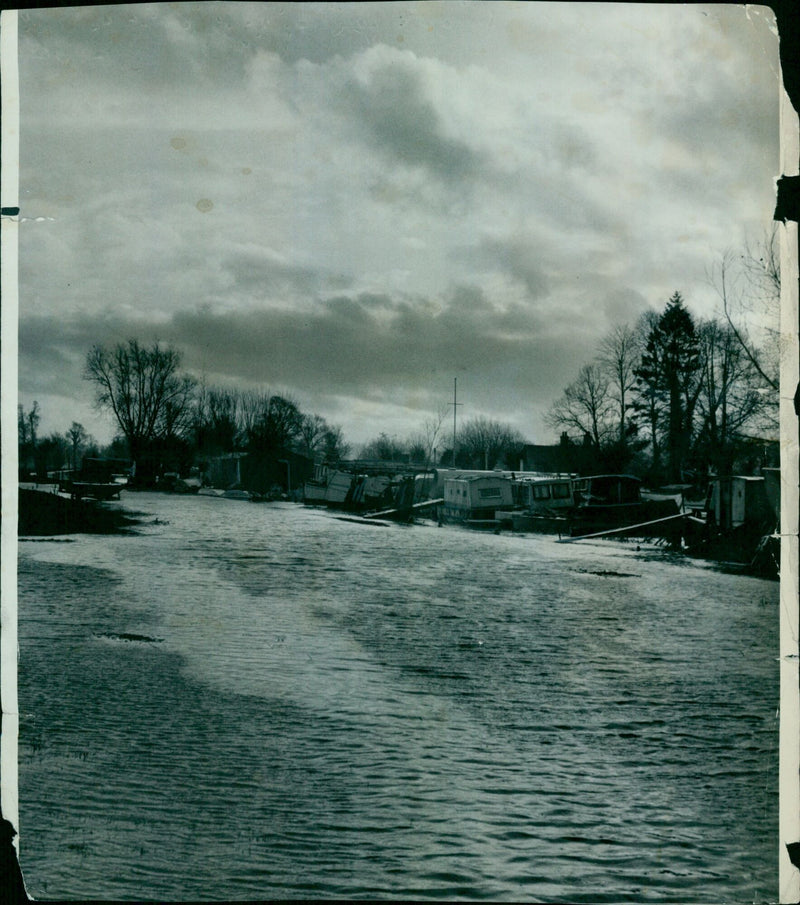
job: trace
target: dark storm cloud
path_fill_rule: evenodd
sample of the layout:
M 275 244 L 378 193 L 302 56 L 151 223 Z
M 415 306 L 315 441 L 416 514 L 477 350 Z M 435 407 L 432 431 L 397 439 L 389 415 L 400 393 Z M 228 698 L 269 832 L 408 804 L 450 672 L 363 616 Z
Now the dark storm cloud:
M 354 277 L 339 273 L 332 273 L 307 265 L 303 265 L 282 260 L 263 246 L 251 245 L 234 249 L 220 260 L 220 269 L 228 274 L 236 290 L 257 297 L 307 298 L 327 289 L 344 289 L 352 285 Z
M 276 310 L 241 313 L 180 312 L 171 321 L 172 336 L 180 338 L 187 351 L 187 362 L 199 361 L 201 350 L 213 349 L 213 364 L 221 373 L 269 383 L 281 382 L 326 392 L 353 393 L 370 385 L 411 384 L 433 367 L 451 369 L 466 356 L 480 355 L 484 362 L 507 354 L 513 344 L 505 340 L 492 322 L 482 296 L 463 289 L 456 291 L 454 301 L 435 314 L 409 301 L 393 301 L 384 296 L 336 296 L 318 303 L 312 311 Z
M 513 306 L 497 315 L 479 287 L 466 285 L 453 287 L 446 299 L 437 303 L 365 293 L 355 297 L 335 295 L 302 312 L 297 308 L 225 312 L 203 309 L 175 312 L 156 325 L 114 313 L 101 318 L 86 315 L 56 320 L 46 317 L 23 317 L 20 322 L 20 350 L 33 391 L 55 392 L 58 386 L 45 362 L 58 361 L 57 373 L 79 376 L 85 355 L 93 344 L 111 345 L 134 336 L 145 342 L 158 340 L 172 343 L 184 352 L 186 367 L 198 374 L 209 373 L 254 383 L 293 385 L 307 392 L 348 394 L 363 391 L 366 383 L 377 389 L 389 385 L 406 389 L 414 385 L 422 374 L 463 369 L 492 368 L 529 361 L 532 351 L 544 361 L 555 332 L 544 332 L 542 322 L 521 306 Z
M 146 343 L 164 338 L 160 328 L 149 321 L 126 317 L 110 307 L 103 315 L 79 314 L 57 318 L 49 316 L 28 316 L 21 314 L 19 321 L 19 379 L 27 394 L 33 397 L 44 394 L 72 398 L 88 397 L 90 393 L 82 377 L 86 355 L 94 345 L 111 346 L 131 338 L 139 338 Z
M 738 181 L 743 187 L 747 182 L 749 190 L 768 190 L 772 180 L 778 173 L 778 163 L 774 140 L 769 139 L 778 133 L 778 106 L 758 104 L 753 98 L 743 98 L 736 104 L 727 103 L 724 89 L 721 85 L 718 91 L 676 108 L 666 109 L 657 114 L 660 130 L 673 138 L 677 153 L 672 159 L 667 155 L 662 161 L 662 175 L 674 189 L 695 196 L 713 210 L 724 200 L 718 193 L 729 191 Z M 731 174 L 727 186 L 721 177 L 726 171 Z M 750 179 L 739 178 L 745 171 L 750 173 Z
M 440 304 L 382 296 L 332 297 L 305 312 L 291 310 L 220 314 L 207 311 L 180 312 L 163 332 L 184 350 L 186 366 L 203 370 L 211 379 L 294 388 L 314 410 L 333 411 L 343 398 L 396 404 L 403 398 L 422 397 L 435 410 L 454 374 L 472 384 L 471 415 L 483 411 L 512 420 L 530 434 L 531 424 L 514 400 L 524 400 L 524 406 L 549 404 L 552 385 L 569 381 L 584 337 L 569 319 L 533 317 L 522 305 L 495 314 L 478 287 L 456 286 Z M 365 435 L 382 429 L 378 422 L 361 425 Z M 420 417 L 411 411 L 406 418 Z

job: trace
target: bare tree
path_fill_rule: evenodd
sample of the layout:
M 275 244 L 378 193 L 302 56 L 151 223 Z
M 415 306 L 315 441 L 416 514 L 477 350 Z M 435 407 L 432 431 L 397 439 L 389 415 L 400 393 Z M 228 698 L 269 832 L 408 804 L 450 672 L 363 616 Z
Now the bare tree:
M 712 320 L 699 324 L 698 333 L 702 349 L 700 379 L 700 391 L 697 408 L 700 421 L 697 432 L 696 451 L 706 467 L 710 467 L 719 473 L 726 473 L 731 467 L 742 428 L 757 417 L 765 405 L 764 395 L 758 392 L 754 366 L 745 353 L 733 330 L 728 324 Z
M 303 416 L 297 404 L 288 395 L 260 394 L 259 400 L 261 407 L 248 427 L 248 443 L 251 449 L 263 451 L 277 451 L 289 448 L 296 439 L 300 436 Z
M 198 391 L 195 409 L 194 426 L 195 441 L 198 448 L 207 452 L 229 452 L 235 449 L 240 431 L 239 419 L 240 407 L 240 393 L 220 387 L 207 387 L 203 382 Z
M 427 446 L 424 435 L 419 432 L 415 432 L 409 436 L 406 442 L 406 447 L 408 451 L 409 461 L 417 465 L 428 465 L 428 457 Z
M 244 390 L 239 395 L 238 416 L 239 430 L 243 438 L 249 438 L 263 414 L 269 408 L 270 393 L 262 390 Z
M 742 265 L 748 277 L 755 298 L 763 301 L 763 307 L 767 316 L 776 322 L 779 315 L 781 286 L 780 253 L 778 241 L 778 224 L 773 222 L 770 229 L 764 233 L 760 242 L 754 247 L 747 241 L 745 245 L 745 251 L 742 257 Z
M 612 431 L 611 422 L 612 414 L 615 410 L 615 401 L 611 392 L 609 379 L 600 365 L 593 362 L 582 367 L 576 380 L 566 388 L 562 396 L 552 406 L 546 417 L 546 422 L 555 429 L 578 430 L 581 434 L 590 436 L 594 445 L 598 447 Z
M 21 403 L 18 407 L 18 441 L 20 446 L 27 445 L 35 447 L 37 439 L 37 433 L 40 420 L 40 409 L 38 401 L 34 401 L 30 409 L 26 413 Z
M 607 375 L 609 382 L 609 396 L 616 405 L 618 424 L 618 439 L 621 444 L 625 444 L 629 431 L 629 415 L 633 407 L 633 397 L 636 385 L 635 370 L 641 357 L 643 347 L 641 331 L 629 325 L 615 326 L 602 340 L 597 361 Z
M 458 433 L 457 443 L 460 455 L 467 459 L 472 467 L 488 469 L 505 464 L 519 453 L 525 441 L 519 431 L 507 424 L 482 416 L 477 416 L 466 422 Z
M 70 445 L 71 459 L 71 465 L 73 469 L 77 469 L 78 456 L 81 449 L 87 441 L 88 435 L 83 425 L 80 423 L 73 421 L 66 435 Z
M 405 459 L 408 455 L 407 445 L 396 437 L 388 435 L 382 431 L 378 436 L 364 445 L 360 453 L 361 458 L 368 459 L 374 459 L 382 461 L 399 461 Z
M 299 433 L 304 449 L 306 455 L 310 458 L 314 458 L 323 446 L 328 427 L 327 423 L 323 417 L 317 414 L 302 415 Z
M 196 385 L 195 379 L 187 375 L 176 376 L 174 390 L 164 402 L 163 416 L 161 426 L 161 433 L 166 438 L 183 437 L 190 431 L 194 420 L 194 393 Z
M 433 416 L 423 422 L 422 433 L 425 444 L 425 463 L 435 463 L 437 445 L 442 434 L 443 427 L 450 411 L 449 404 L 441 404 Z
M 22 405 L 18 404 L 18 445 L 19 467 L 21 472 L 27 473 L 36 466 L 35 461 L 37 442 L 37 433 L 40 420 L 40 411 L 38 402 L 34 401 L 32 407 L 26 412 Z
M 174 436 L 185 428 L 192 400 L 194 382 L 190 378 L 179 375 L 180 355 L 174 348 L 160 346 L 157 342 L 147 348 L 133 338 L 110 349 L 95 345 L 87 355 L 83 377 L 95 385 L 95 401 L 99 408 L 110 409 L 128 442 L 132 458 L 136 460 L 151 441 Z
M 776 245 L 775 231 L 765 239 L 759 256 L 748 248 L 745 254 L 737 257 L 731 252 L 726 252 L 715 266 L 711 268 L 708 277 L 722 303 L 724 316 L 734 336 L 752 365 L 765 390 L 774 390 L 774 406 L 778 405 L 779 375 L 778 344 L 777 339 L 780 296 L 780 274 Z M 768 341 L 760 345 L 752 335 L 752 328 L 747 322 L 757 316 L 761 331 Z
M 449 413 L 449 406 L 445 404 L 439 407 L 434 415 L 426 419 L 419 430 L 410 436 L 407 443 L 409 455 L 412 462 L 423 464 L 427 467 L 435 463 L 437 443 L 441 435 L 443 426 Z

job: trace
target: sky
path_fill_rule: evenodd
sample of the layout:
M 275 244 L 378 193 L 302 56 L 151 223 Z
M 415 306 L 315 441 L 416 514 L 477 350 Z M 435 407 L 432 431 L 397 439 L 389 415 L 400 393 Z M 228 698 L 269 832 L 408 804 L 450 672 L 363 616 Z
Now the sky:
M 166 3 L 22 10 L 19 15 L 21 132 L 20 207 L 19 389 L 23 406 L 40 402 L 42 435 L 79 421 L 103 444 L 116 433 L 112 418 L 94 408 L 82 367 L 91 345 L 156 340 L 176 346 L 186 370 L 211 385 L 270 389 L 341 427 L 355 447 L 382 433 L 407 437 L 450 402 L 457 377 L 460 421 L 482 415 L 506 422 L 536 444 L 557 439 L 543 416 L 611 329 L 662 307 L 676 289 L 696 316 L 711 316 L 719 305 L 707 273 L 725 252 L 762 238 L 774 211 L 778 158 L 778 39 L 771 10 L 757 6 L 442 1 L 419 3 Z

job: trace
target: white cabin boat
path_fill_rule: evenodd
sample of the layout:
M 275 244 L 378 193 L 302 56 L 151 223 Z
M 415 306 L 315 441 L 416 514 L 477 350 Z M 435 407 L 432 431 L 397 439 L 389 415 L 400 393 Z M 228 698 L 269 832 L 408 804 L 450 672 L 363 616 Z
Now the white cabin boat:
M 439 510 L 442 521 L 463 523 L 477 527 L 492 527 L 498 524 L 496 514 L 498 510 L 509 508 L 513 505 L 512 486 L 510 479 L 501 474 L 488 473 L 456 472 L 444 474 L 443 487 L 444 502 Z
M 509 523 L 514 531 L 528 531 L 557 532 L 566 531 L 568 527 L 568 516 L 575 506 L 574 479 L 568 475 L 551 476 L 520 477 L 513 484 L 515 508 L 511 513 L 503 513 L 505 523 Z

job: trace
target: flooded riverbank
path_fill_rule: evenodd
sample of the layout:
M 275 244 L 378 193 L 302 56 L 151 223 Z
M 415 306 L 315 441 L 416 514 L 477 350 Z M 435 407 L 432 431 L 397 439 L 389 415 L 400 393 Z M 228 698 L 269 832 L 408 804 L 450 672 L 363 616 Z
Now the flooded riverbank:
M 607 541 L 562 545 L 547 537 L 479 534 L 453 528 L 391 526 L 380 530 L 289 504 L 255 506 L 225 499 L 124 494 L 122 504 L 154 520 L 131 535 L 20 543 L 20 848 L 29 892 L 38 897 L 209 899 L 328 897 L 422 897 L 550 901 L 767 902 L 777 894 L 777 584 L 719 572 L 652 548 Z

